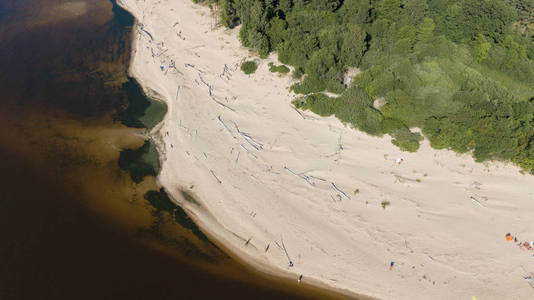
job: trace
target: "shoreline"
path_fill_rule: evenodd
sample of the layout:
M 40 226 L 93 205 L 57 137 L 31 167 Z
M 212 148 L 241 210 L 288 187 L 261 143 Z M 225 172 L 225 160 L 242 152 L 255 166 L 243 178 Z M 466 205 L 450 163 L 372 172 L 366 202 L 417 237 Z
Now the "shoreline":
M 355 292 L 382 298 L 411 299 L 443 299 L 474 295 L 487 298 L 524 297 L 532 290 L 521 283 L 519 266 L 534 270 L 534 264 L 504 242 L 504 232 L 513 231 L 526 238 L 534 237 L 534 227 L 524 221 L 534 217 L 531 209 L 533 178 L 520 175 L 518 168 L 502 163 L 476 164 L 470 156 L 430 149 L 426 140 L 417 153 L 402 153 L 390 143 L 390 137 L 376 138 L 346 127 L 334 118 L 321 118 L 307 112 L 299 114 L 289 107 L 293 96 L 286 91 L 291 78 L 270 73 L 266 70 L 267 61 L 277 62 L 273 56 L 261 61 L 257 73 L 247 77 L 239 72 L 239 62 L 251 55 L 238 43 L 235 30 L 212 29 L 207 8 L 184 1 L 171 4 L 144 4 L 136 9 L 123 4 L 134 0 L 117 1 L 137 19 L 140 14 L 146 30 L 143 34 L 134 24 L 130 73 L 144 89 L 148 87 L 162 96 L 169 109 L 164 119 L 151 132 L 157 146 L 163 168 L 158 178 L 173 199 L 181 199 L 180 189 L 184 188 L 197 196 L 202 208 L 182 200 L 179 204 L 191 214 L 196 223 L 234 256 L 262 272 L 283 278 L 304 274 L 304 280 L 322 288 L 350 290 L 351 296 L 362 297 Z M 273 245 L 281 241 L 283 233 L 296 267 L 288 269 L 286 255 Z M 240 136 L 239 128 L 261 141 L 264 148 L 255 152 Z M 469 197 L 480 199 L 482 208 L 474 207 Z M 396 261 L 395 272 L 386 271 L 390 261 Z M 406 160 L 401 166 L 393 162 L 401 156 Z M 267 245 L 273 246 L 267 255 L 262 249 Z M 386 210 L 385 201 L 392 204 Z
M 221 224 L 216 223 L 211 213 L 202 207 L 196 210 L 191 208 L 180 193 L 172 193 L 162 184 L 168 195 L 174 202 L 178 204 L 201 229 L 208 239 L 234 260 L 238 264 L 253 273 L 258 274 L 267 278 L 271 281 L 281 281 L 286 285 L 296 281 L 293 273 L 271 266 L 244 253 L 210 228 L 216 226 L 220 228 Z M 318 288 L 322 293 L 326 294 L 333 299 L 345 299 L 346 297 L 357 300 L 370 300 L 374 298 L 330 285 L 315 279 L 311 279 L 301 285 L 305 286 L 307 294 Z M 161 166 L 166 161 L 165 150 L 165 144 L 161 131 L 167 117 L 166 113 L 164 118 L 151 129 L 146 135 L 156 146 Z M 135 59 L 139 35 L 135 30 L 138 25 L 138 21 L 137 17 L 121 0 L 117 0 L 117 5 L 130 13 L 134 18 L 134 23 L 132 27 L 131 48 L 132 46 L 129 65 L 133 66 Z M 168 106 L 169 104 L 165 97 L 153 91 L 150 87 L 143 84 L 142 79 L 135 74 L 130 66 L 128 72 L 129 76 L 137 81 L 146 96 L 151 101 L 159 101 Z M 183 182 L 179 187 L 180 192 L 187 190 L 187 183 Z M 197 196 L 193 196 L 198 202 L 203 203 Z M 212 221 L 206 223 L 206 219 Z M 159 174 L 156 179 L 159 181 Z M 203 215 L 204 219 L 199 216 Z
M 280 282 L 288 287 L 292 286 L 298 289 L 300 288 L 293 274 L 284 270 L 278 269 L 272 266 L 268 265 L 245 254 L 240 255 L 239 249 L 230 243 L 224 241 L 222 237 L 217 237 L 209 227 L 215 224 L 204 223 L 200 217 L 192 210 L 184 208 L 193 221 L 201 228 L 208 239 L 238 264 L 254 274 L 258 274 L 266 278 L 274 283 Z M 309 294 L 311 289 L 317 289 L 328 296 L 328 299 L 341 299 L 368 300 L 375 299 L 370 297 L 334 287 L 317 280 L 312 279 L 300 284 L 303 287 L 305 294 Z M 170 194 L 171 199 L 183 207 L 185 200 L 177 200 Z M 239 279 L 246 281 L 248 279 Z M 218 223 L 216 226 L 220 226 Z

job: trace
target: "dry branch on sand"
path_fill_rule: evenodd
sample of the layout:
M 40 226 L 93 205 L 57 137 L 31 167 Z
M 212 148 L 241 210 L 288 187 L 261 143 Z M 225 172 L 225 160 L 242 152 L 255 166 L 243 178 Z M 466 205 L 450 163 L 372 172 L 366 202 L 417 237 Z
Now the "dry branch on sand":
M 263 144 L 257 141 L 248 134 L 244 132 L 240 131 L 240 130 L 237 124 L 234 121 L 234 125 L 238 133 L 253 147 L 257 150 L 259 151 L 259 150 L 263 149 Z
M 311 182 L 311 177 L 307 175 L 301 173 L 299 174 L 296 173 L 292 170 L 285 166 L 284 165 L 284 169 L 288 171 L 294 175 L 304 180 L 310 185 L 314 187 L 315 187 L 315 184 L 312 180 Z
M 331 182 L 332 187 L 337 191 L 341 193 L 343 195 L 349 200 L 351 199 L 345 192 L 341 190 L 336 186 L 334 182 Z

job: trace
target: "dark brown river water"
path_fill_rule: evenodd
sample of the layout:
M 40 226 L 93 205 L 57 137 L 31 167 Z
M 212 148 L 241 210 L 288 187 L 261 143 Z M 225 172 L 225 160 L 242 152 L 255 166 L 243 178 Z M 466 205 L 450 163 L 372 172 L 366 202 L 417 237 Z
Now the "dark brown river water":
M 152 176 L 146 176 L 138 184 L 118 163 L 121 151 L 140 148 L 145 142 L 142 128 L 129 128 L 121 123 L 121 114 L 131 103 L 133 98 L 140 98 L 139 89 L 126 77 L 130 54 L 132 17 L 106 0 L 79 1 L 47 0 L 0 0 L 0 299 L 295 299 L 320 299 L 343 298 L 339 295 L 294 282 L 262 275 L 239 263 L 206 238 L 179 208 L 170 207 Z M 120 159 L 128 165 L 143 169 L 145 165 L 129 161 L 125 151 Z M 145 197 L 151 189 L 153 198 Z

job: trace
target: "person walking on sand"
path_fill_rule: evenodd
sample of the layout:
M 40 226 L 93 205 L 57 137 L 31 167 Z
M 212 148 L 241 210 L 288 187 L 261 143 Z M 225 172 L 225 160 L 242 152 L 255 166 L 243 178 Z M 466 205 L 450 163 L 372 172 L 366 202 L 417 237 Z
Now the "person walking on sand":
M 396 164 L 399 165 L 405 160 L 401 157 L 396 159 Z
M 391 271 L 394 265 L 394 262 L 392 261 L 391 260 L 389 270 Z

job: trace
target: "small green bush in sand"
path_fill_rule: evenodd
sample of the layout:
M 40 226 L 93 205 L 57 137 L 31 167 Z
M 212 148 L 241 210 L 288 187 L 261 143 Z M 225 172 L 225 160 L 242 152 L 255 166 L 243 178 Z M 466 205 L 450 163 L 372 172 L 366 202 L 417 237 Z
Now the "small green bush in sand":
M 385 208 L 390 205 L 390 202 L 387 200 L 385 200 L 381 202 L 381 207 L 382 205 L 383 209 L 387 209 Z
M 251 74 L 255 72 L 257 68 L 257 65 L 255 61 L 246 61 L 241 64 L 241 70 L 246 74 Z
M 282 73 L 280 74 L 285 74 L 289 73 L 290 69 L 284 65 L 280 65 L 278 66 L 274 65 L 271 61 L 271 63 L 269 63 L 269 70 L 274 73 L 275 72 Z
M 359 189 L 355 189 L 354 191 L 354 195 L 356 195 L 361 191 Z

